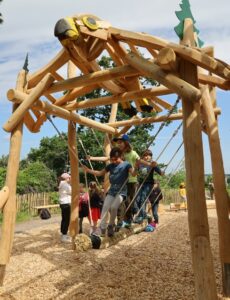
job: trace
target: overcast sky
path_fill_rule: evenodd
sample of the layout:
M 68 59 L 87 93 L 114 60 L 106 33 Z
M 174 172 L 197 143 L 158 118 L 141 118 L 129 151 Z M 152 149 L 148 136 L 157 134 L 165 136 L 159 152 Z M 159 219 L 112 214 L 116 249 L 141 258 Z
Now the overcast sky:
M 54 26 L 58 19 L 80 13 L 90 13 L 110 22 L 113 26 L 134 31 L 146 32 L 176 42 L 178 39 L 173 29 L 179 22 L 174 12 L 180 9 L 180 0 L 119 0 L 113 1 L 95 0 L 4 0 L 0 6 L 0 11 L 4 18 L 4 23 L 0 27 L 0 108 L 1 112 L 0 121 L 1 127 L 11 114 L 11 106 L 5 95 L 8 89 L 14 87 L 17 74 L 23 64 L 27 51 L 29 55 L 29 68 L 32 73 L 47 63 L 60 50 L 61 46 L 53 34 Z M 230 63 L 230 20 L 229 16 L 230 8 L 230 0 L 190 0 L 191 8 L 196 22 L 196 26 L 200 31 L 200 38 L 208 45 L 215 45 L 215 56 Z M 218 91 L 219 104 L 225 115 L 220 116 L 220 125 L 226 172 L 230 173 L 229 144 L 229 137 L 230 129 L 229 122 L 226 116 L 230 114 L 229 93 Z M 51 136 L 56 133 L 46 124 L 39 134 L 30 134 L 25 130 L 24 142 L 22 152 L 22 157 L 26 155 L 31 147 L 37 147 L 42 136 Z M 0 128 L 0 156 L 8 153 L 8 134 Z M 158 140 L 162 141 L 167 140 L 170 133 L 166 131 Z M 210 162 L 207 161 L 205 165 L 206 172 L 211 172 Z M 58 124 L 64 127 L 63 122 Z M 205 152 L 207 147 L 205 143 Z

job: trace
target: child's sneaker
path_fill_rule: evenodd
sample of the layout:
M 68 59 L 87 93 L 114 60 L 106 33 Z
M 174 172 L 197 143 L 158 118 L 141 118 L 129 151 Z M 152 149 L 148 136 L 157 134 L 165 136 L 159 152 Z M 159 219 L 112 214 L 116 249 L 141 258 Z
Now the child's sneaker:
M 71 238 L 67 235 L 62 234 L 61 238 L 61 242 L 66 243 L 70 243 L 71 242 Z
M 114 228 L 113 227 L 115 226 L 111 225 L 108 225 L 108 237 L 110 237 L 114 236 Z
M 123 222 L 119 223 L 115 226 L 115 232 L 119 232 L 120 230 L 123 226 Z

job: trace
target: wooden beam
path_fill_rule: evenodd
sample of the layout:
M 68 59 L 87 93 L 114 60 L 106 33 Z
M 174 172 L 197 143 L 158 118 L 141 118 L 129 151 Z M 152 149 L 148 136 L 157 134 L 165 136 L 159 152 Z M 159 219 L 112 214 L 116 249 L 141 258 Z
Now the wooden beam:
M 16 187 L 20 158 L 20 154 L 21 146 L 23 131 L 23 123 L 19 122 L 17 126 L 13 130 L 11 133 L 10 142 L 10 148 L 8 161 L 7 168 L 5 186 L 9 187 L 9 194 L 8 199 L 3 208 L 3 219 L 1 231 L 0 250 L 0 285 L 2 285 L 4 280 L 6 264 L 9 262 L 13 243 L 15 223 L 16 217 Z M 23 91 L 26 78 L 26 70 L 21 70 L 18 75 L 16 87 L 17 90 Z M 18 104 L 13 104 L 13 111 L 16 111 Z
M 41 69 L 31 75 L 28 81 L 28 89 L 31 88 L 32 88 L 39 83 L 42 78 L 48 73 L 56 72 L 56 70 L 57 70 L 61 67 L 69 60 L 69 56 L 67 51 L 64 49 L 62 49 L 50 62 Z
M 53 105 L 47 102 L 42 102 L 42 105 L 37 105 L 37 108 L 42 111 L 47 112 L 52 115 L 54 115 L 60 117 L 64 119 L 78 123 L 84 126 L 85 126 L 99 130 L 99 131 L 111 134 L 116 134 L 116 130 L 113 128 L 105 124 L 100 123 L 96 121 L 92 120 L 88 118 L 75 113 L 71 112 L 68 111 L 63 108 Z
M 151 97 L 153 101 L 157 103 L 164 108 L 168 110 L 171 110 L 172 109 L 172 105 L 167 102 L 168 101 L 163 100 L 158 97 L 154 96 L 155 97 Z
M 69 228 L 70 235 L 72 238 L 73 243 L 74 241 L 76 236 L 79 232 L 79 201 L 80 189 L 79 166 L 79 160 L 78 155 L 77 140 L 76 125 L 74 122 L 70 121 L 68 123 L 68 146 L 70 162 L 71 174 L 71 184 L 72 188 L 71 203 L 71 212 Z M 67 72 L 68 78 L 71 78 L 76 76 L 76 66 L 72 63 L 74 62 L 69 61 L 68 64 Z
M 181 120 L 183 117 L 183 113 L 173 113 L 175 114 L 171 114 L 171 116 L 164 115 L 160 116 L 150 117 L 134 119 L 127 120 L 114 122 L 112 123 L 108 123 L 108 125 L 112 127 L 117 128 L 125 126 L 132 126 L 145 124 L 161 122 L 168 121 Z M 220 114 L 221 112 L 220 108 L 214 108 L 215 114 Z
M 69 110 L 82 109 L 96 107 L 102 105 L 109 105 L 115 103 L 121 103 L 127 101 L 133 101 L 133 99 L 139 99 L 151 97 L 161 95 L 165 95 L 170 94 L 173 92 L 168 89 L 164 87 L 155 87 L 157 88 L 152 88 L 140 90 L 138 90 L 130 92 L 126 92 L 122 94 L 97 98 L 85 100 L 78 102 L 69 104 L 64 107 Z
M 168 71 L 177 71 L 178 67 L 178 63 L 175 52 L 174 52 L 172 48 L 164 48 L 160 50 L 159 53 L 154 62 L 161 67 L 161 69 Z
M 133 53 L 129 53 L 126 57 L 127 62 L 133 67 L 140 71 L 143 74 L 150 77 L 155 80 L 156 80 L 176 93 L 182 97 L 183 97 L 194 102 L 199 100 L 201 96 L 200 90 L 194 87 L 194 86 L 190 84 L 173 74 L 164 72 L 160 67 L 153 63 L 152 63 L 145 59 Z
M 117 39 L 126 42 L 131 42 L 138 46 L 149 48 L 153 48 L 159 50 L 163 48 L 168 47 L 172 48 L 176 53 L 178 55 L 188 61 L 210 71 L 223 78 L 230 79 L 230 69 L 222 63 L 206 54 L 203 53 L 191 47 L 180 45 L 173 43 L 167 41 L 147 34 L 141 33 L 136 33 L 111 27 L 108 32 Z
M 199 83 L 203 84 L 207 84 L 214 87 L 219 87 L 221 89 L 226 90 L 230 90 L 230 80 L 225 80 L 219 77 L 214 76 L 212 75 L 208 75 L 199 73 L 198 75 Z
M 2 207 L 3 208 L 5 204 L 8 199 L 9 195 L 9 188 L 6 186 L 4 186 L 0 191 L 0 208 L 2 211 Z
M 194 103 L 182 97 L 183 117 L 183 134 L 185 150 L 186 182 L 186 186 L 188 209 L 188 218 L 191 247 L 195 286 L 195 296 L 196 300 L 217 300 L 217 296 L 215 276 L 209 237 L 209 229 L 207 212 L 205 194 L 204 171 L 204 163 L 202 141 L 200 109 L 200 103 Z M 180 75 L 185 80 L 198 88 L 198 79 L 197 66 L 188 61 L 181 59 L 180 64 Z M 194 40 L 193 23 L 189 19 L 188 24 L 185 19 L 184 24 L 185 22 L 184 40 L 180 43 L 184 44 L 185 41 L 188 46 L 194 46 L 195 42 Z
M 138 75 L 139 72 L 130 66 L 127 65 L 123 66 L 105 70 L 97 71 L 93 73 L 69 79 L 55 83 L 44 93 L 48 94 L 65 90 L 70 90 L 77 87 L 81 87 L 101 83 L 101 82 L 110 80 L 121 77 L 126 77 Z
M 33 90 L 26 99 L 26 101 L 23 101 L 20 106 L 16 109 L 6 123 L 4 124 L 3 129 L 9 132 L 13 130 L 20 122 L 23 118 L 25 115 L 27 111 L 33 104 L 51 84 L 54 80 L 54 78 L 51 74 L 47 74 L 39 83 Z
M 211 156 L 212 167 L 214 188 L 215 194 L 216 208 L 218 217 L 219 239 L 219 244 L 220 258 L 222 266 L 222 275 L 224 295 L 227 297 L 230 297 L 230 231 L 229 206 L 230 202 L 226 187 L 225 180 L 225 174 L 220 142 L 218 126 L 216 118 L 214 112 L 208 86 L 205 86 L 202 90 L 202 97 L 201 101 L 203 106 L 203 111 L 205 118 L 206 127 L 208 132 L 209 144 Z

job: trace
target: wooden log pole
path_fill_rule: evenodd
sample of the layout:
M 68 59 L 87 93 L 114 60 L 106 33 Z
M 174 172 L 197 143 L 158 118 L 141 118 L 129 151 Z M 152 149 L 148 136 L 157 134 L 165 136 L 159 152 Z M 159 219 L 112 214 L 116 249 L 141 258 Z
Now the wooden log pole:
M 85 100 L 75 103 L 71 104 L 65 106 L 65 108 L 70 110 L 81 109 L 96 107 L 102 105 L 109 105 L 115 103 L 121 103 L 129 100 L 146 98 L 147 97 L 151 97 L 163 95 L 167 95 L 172 93 L 172 91 L 165 87 L 159 87 L 140 90 L 135 90 L 130 92 L 126 92 L 121 94 L 116 95 L 97 98 L 93 99 Z
M 217 300 L 217 295 L 216 286 L 213 262 L 209 238 L 209 228 L 205 196 L 204 173 L 204 163 L 202 142 L 200 110 L 200 103 L 193 103 L 182 98 L 183 116 L 183 134 L 185 149 L 186 182 L 188 205 L 188 219 L 191 244 L 192 256 L 195 284 L 195 296 L 197 300 Z M 180 66 L 180 73 L 181 77 L 194 86 L 198 87 L 198 80 L 197 67 L 190 62 L 181 59 Z M 190 41 L 190 46 L 194 45 L 193 23 L 191 22 L 185 26 L 184 39 L 186 42 Z M 180 43 L 184 44 L 183 39 Z
M 27 111 L 33 104 L 52 83 L 55 79 L 54 78 L 51 74 L 47 74 L 38 84 L 29 95 L 26 100 L 22 102 L 20 106 L 16 109 L 8 120 L 3 126 L 4 130 L 8 131 L 8 132 L 12 131 L 23 118 L 25 115 Z
M 3 285 L 6 264 L 9 262 L 13 243 L 14 231 L 16 215 L 16 185 L 19 166 L 20 158 L 21 145 L 23 132 L 23 123 L 20 121 L 11 133 L 10 142 L 10 149 L 7 168 L 6 179 L 5 185 L 9 188 L 9 194 L 8 199 L 3 208 L 3 219 L 1 232 L 0 249 L 0 285 Z M 18 75 L 16 86 L 16 89 L 23 91 L 24 86 L 26 79 L 26 70 L 21 70 Z M 16 111 L 18 105 L 13 103 L 13 112 Z
M 111 134 L 116 134 L 116 129 L 115 129 L 111 127 L 106 124 L 102 124 L 98 122 L 85 117 L 75 113 L 69 111 L 63 108 L 49 103 L 45 101 L 37 100 L 34 104 L 33 109 L 37 109 L 41 111 L 46 112 L 52 115 L 54 115 L 73 122 L 96 129 L 100 131 L 105 132 Z M 16 97 L 16 102 L 19 103 L 25 101 L 26 97 L 26 93 L 19 92 L 14 90 L 14 93 L 17 98 Z
M 104 142 L 104 152 L 106 157 L 109 157 L 111 149 L 111 136 L 107 135 L 105 135 Z M 116 122 L 116 118 L 118 109 L 118 104 L 116 103 L 114 104 L 112 104 L 110 117 L 109 118 L 109 122 Z M 107 172 L 104 177 L 104 193 L 106 194 L 109 188 L 110 184 L 109 180 L 109 176 Z
M 154 62 L 158 65 L 164 70 L 169 71 L 177 71 L 178 67 L 178 63 L 175 52 L 170 48 L 164 48 L 160 50 L 159 53 Z
M 71 202 L 71 212 L 69 230 L 70 235 L 72 238 L 73 243 L 74 241 L 76 236 L 79 232 L 79 199 L 80 191 L 79 186 L 80 188 L 79 169 L 79 164 L 77 144 L 76 123 L 69 121 L 68 124 L 68 145 L 70 162 L 71 174 L 72 197 Z M 68 67 L 68 78 L 73 78 L 76 74 L 76 68 L 74 64 L 70 61 L 69 60 Z
M 216 207 L 218 219 L 219 237 L 219 241 L 220 257 L 222 268 L 222 278 L 224 295 L 227 297 L 230 297 L 230 227 L 229 210 L 230 200 L 226 189 L 224 168 L 219 135 L 218 125 L 215 116 L 208 86 L 205 86 L 202 90 L 202 97 L 203 113 L 205 117 L 205 121 L 208 133 L 210 151 L 211 155 L 212 168 L 213 174 L 213 179 L 215 194 Z
M 54 72 L 64 65 L 69 60 L 69 56 L 68 52 L 64 49 L 62 49 L 49 63 L 39 70 L 32 74 L 31 75 L 28 81 L 28 88 L 32 88 L 39 83 L 44 76 L 48 73 L 52 73 Z
M 202 52 L 197 50 L 193 47 L 187 47 L 187 45 L 179 45 L 160 38 L 143 33 L 137 33 L 110 27 L 109 32 L 115 39 L 129 43 L 130 42 L 137 46 L 149 48 L 153 48 L 159 50 L 166 47 L 171 49 L 179 56 L 185 60 L 190 62 L 210 71 L 211 72 L 223 78 L 230 79 L 230 68 L 224 63 L 217 60 Z M 193 36 L 194 39 L 194 33 Z
M 1 189 L 0 194 L 0 209 L 1 209 L 3 208 L 5 204 L 8 199 L 9 195 L 9 188 L 6 186 L 5 186 Z
M 139 72 L 135 69 L 130 66 L 126 65 L 122 66 L 111 69 L 96 71 L 92 73 L 73 78 L 62 81 L 57 82 L 50 86 L 44 94 L 48 94 L 65 90 L 70 90 L 77 87 L 81 87 L 91 85 L 102 83 L 102 82 L 111 80 L 122 77 L 128 77 L 138 75 Z
M 116 128 L 126 126 L 132 126 L 145 124 L 161 122 L 168 121 L 180 120 L 183 118 L 183 114 L 181 113 L 173 113 L 175 114 L 171 114 L 169 118 L 167 115 L 158 116 L 154 117 L 138 118 L 133 118 L 129 120 L 119 121 L 112 123 L 108 123 L 109 126 Z M 217 115 L 221 113 L 221 112 L 220 108 L 216 108 L 214 109 L 215 115 Z
M 184 80 L 173 74 L 164 72 L 159 66 L 152 62 L 150 62 L 142 57 L 137 55 L 133 53 L 129 53 L 126 57 L 126 61 L 133 67 L 140 71 L 143 74 L 155 80 L 156 80 L 162 84 L 175 92 L 182 97 L 186 98 L 188 102 L 188 100 L 195 102 L 199 100 L 201 96 L 199 89 L 195 88 L 195 87 Z

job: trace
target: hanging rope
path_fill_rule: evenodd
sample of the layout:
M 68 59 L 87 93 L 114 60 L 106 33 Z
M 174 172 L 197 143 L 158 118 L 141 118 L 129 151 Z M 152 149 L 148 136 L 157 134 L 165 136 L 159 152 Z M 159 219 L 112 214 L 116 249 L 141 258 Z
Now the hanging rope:
M 94 172 L 94 169 L 90 160 L 90 159 L 87 158 L 88 156 L 88 154 L 86 150 L 80 137 L 78 135 L 78 140 L 84 152 L 86 157 L 88 162 L 89 162 L 90 167 Z M 100 185 L 98 180 L 96 176 L 94 174 L 95 181 L 96 181 L 98 185 Z
M 149 198 L 151 194 L 154 189 L 154 184 L 151 190 L 145 199 L 142 205 L 138 211 L 136 215 L 137 216 L 138 216 L 142 209 L 145 205 Z M 166 167 L 164 171 L 165 171 L 172 161 L 175 156 L 176 155 L 183 144 L 183 141 L 182 143 L 177 150 L 173 156 L 170 160 Z M 173 178 L 174 174 L 171 176 L 170 177 L 167 182 L 166 185 L 167 186 L 171 180 Z M 160 195 L 160 193 L 155 200 L 153 204 L 154 205 L 158 199 Z M 181 163 L 179 163 L 177 168 L 179 168 L 180 165 L 184 158 L 183 157 L 182 161 L 179 162 Z
M 97 136 L 93 128 L 90 128 L 90 129 L 93 134 L 93 135 L 99 146 L 102 150 L 102 151 L 104 155 L 104 149 Z
M 166 117 L 166 120 L 163 122 L 161 124 L 157 132 L 156 133 L 149 142 L 146 146 L 146 149 L 150 149 L 149 148 L 152 144 L 158 135 L 164 127 L 165 127 L 169 120 L 169 118 L 173 112 L 177 109 L 177 106 L 181 98 L 182 97 L 178 96 L 174 104 L 170 110 L 169 111 Z
M 150 174 L 152 170 L 155 167 L 151 167 L 148 172 L 140 186 L 139 186 L 132 199 L 125 211 L 124 215 L 126 214 L 128 210 L 131 206 L 136 198 L 139 192 L 146 181 L 146 180 Z M 183 144 L 183 142 L 182 142 L 172 157 L 169 162 L 166 166 L 163 172 L 165 172 L 172 161 L 176 155 L 179 151 Z
M 173 139 L 178 133 L 183 124 L 183 123 L 182 121 L 172 135 L 170 139 L 160 153 L 156 159 L 157 162 L 162 155 L 166 149 Z

